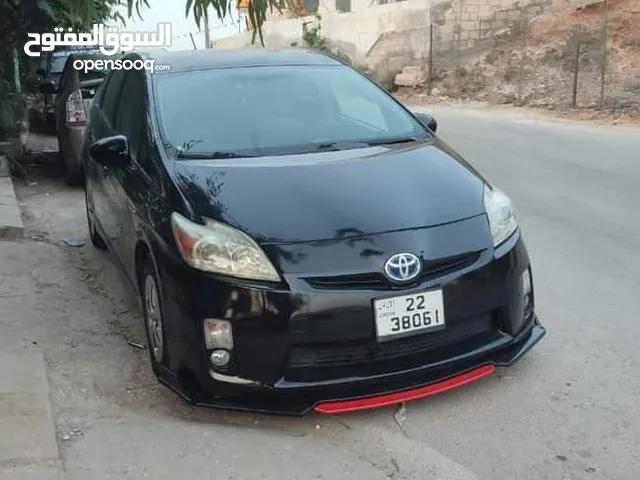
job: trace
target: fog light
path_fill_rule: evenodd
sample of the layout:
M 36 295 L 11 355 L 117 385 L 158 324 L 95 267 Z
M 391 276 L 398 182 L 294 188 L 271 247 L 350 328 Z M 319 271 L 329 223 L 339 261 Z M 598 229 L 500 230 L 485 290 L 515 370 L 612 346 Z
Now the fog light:
M 230 359 L 230 355 L 229 351 L 221 349 L 215 349 L 211 354 L 210 358 L 211 364 L 215 367 L 224 367 L 229 363 Z
M 522 292 L 523 296 L 524 318 L 527 319 L 529 318 L 533 311 L 533 296 L 532 283 L 530 269 L 527 269 L 522 275 Z
M 523 294 L 525 296 L 531 296 L 532 290 L 532 286 L 530 270 L 528 269 L 522 274 L 522 278 Z
M 233 350 L 233 339 L 231 323 L 227 320 L 215 319 L 204 319 L 204 332 L 206 348 L 209 350 L 214 349 L 220 349 Z

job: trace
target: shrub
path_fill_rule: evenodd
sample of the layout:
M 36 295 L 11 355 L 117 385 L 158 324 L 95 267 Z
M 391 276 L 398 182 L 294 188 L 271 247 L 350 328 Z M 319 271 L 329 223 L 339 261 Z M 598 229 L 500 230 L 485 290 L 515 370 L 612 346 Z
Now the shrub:
M 315 18 L 316 20 L 315 24 L 307 23 L 303 24 L 303 33 L 302 38 L 304 43 L 306 47 L 313 49 L 324 51 L 328 51 L 326 39 L 322 36 L 321 31 L 321 16 L 316 14 Z
M 22 122 L 26 106 L 26 102 L 22 95 L 16 92 L 10 82 L 4 79 L 0 79 L 0 140 L 8 139 L 19 134 L 21 130 Z

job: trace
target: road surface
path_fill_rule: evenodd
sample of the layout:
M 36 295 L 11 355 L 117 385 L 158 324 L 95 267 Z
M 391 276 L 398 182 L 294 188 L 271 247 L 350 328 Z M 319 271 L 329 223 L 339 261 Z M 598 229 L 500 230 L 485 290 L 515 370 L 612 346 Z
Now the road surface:
M 65 187 L 60 176 L 46 169 L 33 176 L 36 183 L 17 186 L 31 241 L 11 243 L 12 259 L 5 267 L 22 274 L 18 287 L 36 292 L 12 307 L 24 321 L 12 328 L 25 344 L 35 343 L 44 351 L 65 474 L 68 480 L 173 479 L 179 478 L 226 479 L 416 479 L 557 480 L 568 479 L 637 480 L 640 469 L 640 409 L 636 406 L 640 393 L 640 324 L 637 313 L 640 299 L 640 131 L 527 118 L 517 115 L 440 107 L 432 110 L 439 120 L 441 136 L 513 198 L 532 260 L 538 313 L 549 335 L 517 366 L 462 389 L 407 405 L 405 413 L 390 409 L 338 417 L 279 418 L 190 408 L 154 381 L 147 363 L 147 352 L 126 342 L 144 342 L 141 318 L 128 285 L 107 254 L 92 249 L 87 238 L 82 191 Z M 79 248 L 62 244 L 62 239 L 87 242 Z

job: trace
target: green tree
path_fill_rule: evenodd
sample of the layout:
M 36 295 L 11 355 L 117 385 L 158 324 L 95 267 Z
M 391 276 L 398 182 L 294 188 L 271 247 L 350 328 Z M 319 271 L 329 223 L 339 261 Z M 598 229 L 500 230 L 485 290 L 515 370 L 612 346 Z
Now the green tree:
M 1 0 L 0 5 L 0 36 L 2 40 L 1 49 L 11 49 L 22 46 L 27 37 L 27 33 L 38 33 L 53 32 L 54 27 L 73 28 L 79 30 L 85 30 L 94 23 L 100 23 L 111 18 L 119 19 L 124 22 L 124 18 L 118 14 L 116 7 L 123 4 L 123 0 Z
M 266 19 L 267 12 L 273 12 L 275 8 L 279 13 L 286 7 L 290 6 L 291 0 L 248 0 L 248 14 L 250 23 L 255 26 L 253 33 L 252 43 L 256 41 L 256 35 L 259 36 L 261 44 L 264 46 L 264 41 L 262 27 Z M 185 11 L 185 17 L 192 15 L 199 29 L 205 13 L 209 9 L 213 9 L 220 20 L 224 20 L 230 13 L 236 3 L 236 0 L 186 0 Z M 126 0 L 128 9 L 128 17 L 132 18 L 135 10 L 140 17 L 142 7 L 150 8 L 149 0 Z
M 19 66 L 22 85 L 28 90 L 34 86 L 35 70 L 40 62 L 40 58 L 27 56 L 24 52 L 23 47 L 27 40 L 27 33 L 52 33 L 55 27 L 72 28 L 79 30 L 88 30 L 93 23 L 101 23 L 111 18 L 119 19 L 124 22 L 123 16 L 118 16 L 116 8 L 120 4 L 125 5 L 123 0 L 0 0 L 0 73 L 0 137 L 5 137 L 15 131 L 24 114 L 25 97 L 14 89 L 14 71 L 16 60 Z

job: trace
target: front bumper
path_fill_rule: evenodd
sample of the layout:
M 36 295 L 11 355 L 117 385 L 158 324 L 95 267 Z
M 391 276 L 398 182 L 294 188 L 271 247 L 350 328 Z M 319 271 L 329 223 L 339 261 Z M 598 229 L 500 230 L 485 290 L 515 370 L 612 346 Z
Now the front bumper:
M 533 324 L 523 333 L 503 348 L 474 356 L 437 366 L 428 365 L 423 368 L 408 372 L 400 372 L 384 379 L 374 379 L 347 385 L 342 388 L 328 388 L 318 387 L 303 391 L 283 391 L 258 385 L 253 387 L 238 386 L 234 395 L 221 397 L 200 393 L 186 391 L 172 372 L 165 369 L 158 379 L 189 403 L 197 406 L 239 411 L 247 411 L 273 414 L 303 416 L 312 410 L 325 414 L 334 414 L 378 408 L 424 398 L 463 386 L 493 373 L 496 367 L 507 367 L 514 364 L 545 336 L 546 331 L 536 318 Z
M 499 256 L 488 250 L 479 253 L 472 263 L 438 278 L 426 279 L 407 291 L 417 291 L 439 287 L 443 289 L 447 319 L 447 329 L 381 345 L 376 342 L 370 300 L 390 293 L 371 290 L 346 291 L 306 289 L 298 282 L 295 291 L 266 289 L 259 286 L 233 284 L 186 268 L 176 261 L 163 256 L 158 264 L 162 283 L 169 364 L 159 375 L 160 381 L 194 404 L 228 409 L 302 415 L 314 409 L 328 413 L 375 407 L 427 396 L 489 374 L 494 366 L 509 366 L 518 360 L 546 334 L 533 311 L 524 319 L 521 276 L 529 267 L 528 253 L 518 232 L 503 248 Z M 212 370 L 209 361 L 209 353 L 204 346 L 202 323 L 204 318 L 225 318 L 233 322 L 234 346 L 232 361 L 226 369 Z

